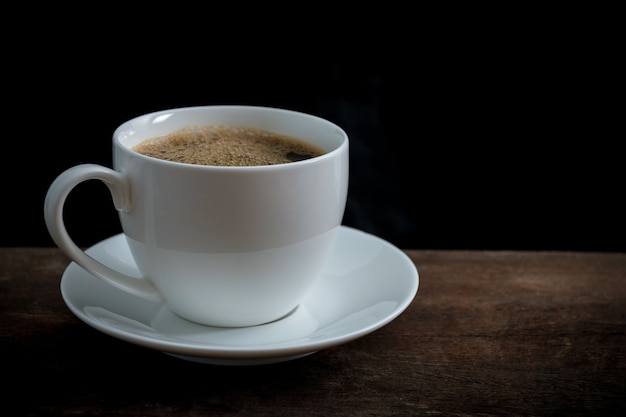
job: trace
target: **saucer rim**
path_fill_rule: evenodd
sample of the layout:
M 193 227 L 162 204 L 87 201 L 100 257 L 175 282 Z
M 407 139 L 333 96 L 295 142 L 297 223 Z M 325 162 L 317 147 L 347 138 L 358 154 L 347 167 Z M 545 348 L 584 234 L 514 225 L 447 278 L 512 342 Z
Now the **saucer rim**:
M 394 245 L 379 237 L 355 228 L 341 225 L 340 232 L 353 234 L 353 238 L 362 239 L 373 239 L 377 240 L 398 257 L 397 261 L 402 261 L 406 263 L 411 274 L 407 279 L 407 289 L 406 296 L 388 313 L 381 317 L 376 321 L 359 329 L 318 341 L 313 341 L 297 344 L 298 338 L 277 343 L 286 343 L 290 345 L 282 347 L 271 344 L 267 346 L 255 345 L 240 346 L 208 344 L 195 341 L 182 341 L 160 340 L 130 331 L 112 327 L 108 327 L 93 319 L 71 299 L 65 287 L 71 284 L 71 280 L 84 279 L 76 274 L 92 275 L 72 261 L 63 272 L 60 285 L 63 300 L 72 313 L 89 326 L 103 333 L 129 343 L 170 354 L 175 357 L 187 357 L 191 360 L 195 358 L 205 362 L 213 358 L 220 361 L 227 360 L 275 359 L 285 357 L 304 356 L 358 339 L 385 326 L 394 320 L 408 308 L 415 298 L 419 287 L 419 273 L 415 265 L 408 255 Z M 87 253 L 98 249 L 110 241 L 123 239 L 123 232 L 104 239 L 98 242 L 87 249 Z M 164 304 L 159 302 L 150 302 L 156 306 Z

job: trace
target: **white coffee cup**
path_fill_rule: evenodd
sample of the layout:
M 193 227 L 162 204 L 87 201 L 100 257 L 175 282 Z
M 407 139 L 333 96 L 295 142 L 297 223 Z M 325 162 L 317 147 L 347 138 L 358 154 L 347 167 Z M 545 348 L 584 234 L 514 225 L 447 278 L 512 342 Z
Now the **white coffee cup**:
M 188 320 L 207 325 L 229 327 L 252 326 L 280 319 L 295 309 L 316 279 L 320 276 L 329 257 L 344 214 L 348 184 L 348 137 L 340 127 L 324 119 L 303 113 L 281 109 L 250 106 L 199 106 L 160 111 L 135 118 L 118 126 L 113 135 L 113 169 L 93 164 L 76 165 L 58 176 L 48 189 L 44 210 L 46 224 L 53 240 L 68 257 L 90 273 L 112 285 L 137 296 L 164 303 L 171 311 Z M 246 126 L 295 137 L 321 147 L 327 153 L 307 160 L 275 165 L 242 167 L 206 166 L 172 162 L 145 156 L 130 149 L 142 140 L 163 135 L 187 126 L 212 124 Z M 75 186 L 90 179 L 100 180 L 108 186 L 119 215 L 122 229 L 142 277 L 133 277 L 112 269 L 89 256 L 73 242 L 64 225 L 63 208 L 67 197 Z

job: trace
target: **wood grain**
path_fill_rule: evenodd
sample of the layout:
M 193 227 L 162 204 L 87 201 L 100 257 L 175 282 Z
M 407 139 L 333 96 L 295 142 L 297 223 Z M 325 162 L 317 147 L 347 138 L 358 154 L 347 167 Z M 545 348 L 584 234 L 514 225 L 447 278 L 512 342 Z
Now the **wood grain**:
M 626 253 L 611 253 L 406 250 L 420 271 L 420 288 L 412 305 L 392 323 L 361 339 L 287 363 L 252 367 L 220 367 L 187 362 L 101 334 L 73 316 L 62 301 L 59 288 L 60 278 L 69 261 L 55 248 L 0 248 L 0 371 L 5 382 L 2 406 L 12 412 L 6 415 L 181 416 L 403 416 L 408 415 L 491 416 L 616 415 L 626 410 Z

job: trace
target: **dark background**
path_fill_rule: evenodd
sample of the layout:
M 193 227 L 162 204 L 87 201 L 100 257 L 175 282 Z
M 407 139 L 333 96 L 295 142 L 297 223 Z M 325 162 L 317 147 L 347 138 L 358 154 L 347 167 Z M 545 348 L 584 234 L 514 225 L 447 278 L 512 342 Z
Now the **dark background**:
M 514 19 L 510 13 L 473 23 L 460 11 L 453 17 L 438 15 L 433 25 L 428 16 L 398 22 L 374 11 L 366 17 L 351 17 L 349 28 L 339 21 L 316 20 L 305 28 L 298 23 L 269 34 L 262 23 L 238 38 L 225 31 L 183 33 L 154 28 L 129 35 L 123 30 L 133 16 L 120 16 L 99 28 L 90 20 L 68 26 L 66 20 L 43 27 L 32 25 L 38 35 L 8 46 L 4 58 L 4 118 L 0 246 L 52 246 L 43 221 L 43 202 L 48 186 L 63 170 L 83 162 L 111 165 L 111 136 L 118 124 L 144 113 L 176 107 L 217 104 L 250 104 L 287 108 L 321 116 L 345 128 L 351 140 L 351 180 L 344 224 L 373 233 L 402 248 L 452 249 L 625 251 L 623 127 L 623 95 L 617 91 L 618 55 L 611 44 L 615 34 L 612 25 L 588 24 L 583 12 L 572 20 L 559 13 Z M 78 186 L 65 204 L 68 229 L 78 245 L 89 246 L 121 230 L 107 190 L 101 183 L 91 182 Z M 295 31 L 313 26 L 321 33 L 310 41 Z

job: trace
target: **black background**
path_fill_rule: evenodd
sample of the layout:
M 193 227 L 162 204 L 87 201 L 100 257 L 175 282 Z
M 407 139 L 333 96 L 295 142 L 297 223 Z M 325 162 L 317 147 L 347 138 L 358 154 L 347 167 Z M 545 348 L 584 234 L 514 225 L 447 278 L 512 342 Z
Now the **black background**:
M 277 27 L 259 19 L 254 26 L 238 26 L 211 30 L 211 24 L 221 20 L 209 15 L 201 28 L 196 21 L 180 30 L 160 21 L 129 34 L 128 27 L 137 16 L 121 12 L 96 27 L 92 18 L 78 22 L 64 18 L 42 26 L 20 16 L 37 35 L 5 45 L 2 157 L 1 246 L 53 246 L 43 221 L 43 202 L 48 186 L 63 170 L 80 163 L 96 163 L 111 167 L 111 134 L 120 123 L 144 113 L 176 107 L 217 104 L 250 104 L 287 108 L 321 116 L 345 128 L 351 140 L 351 179 L 344 223 L 383 237 L 401 248 L 450 249 L 625 251 L 623 127 L 623 95 L 618 92 L 618 56 L 613 48 L 614 28 L 581 11 L 574 20 L 559 13 L 530 14 L 515 18 L 508 12 L 478 21 L 466 19 L 463 11 L 450 14 L 407 16 L 398 21 L 406 11 L 396 10 L 392 16 L 373 11 L 366 16 L 347 14 L 333 20 L 321 13 L 302 28 L 299 12 L 289 15 L 297 23 Z M 76 188 L 66 203 L 66 222 L 76 243 L 85 247 L 121 231 L 106 186 L 90 181 Z

